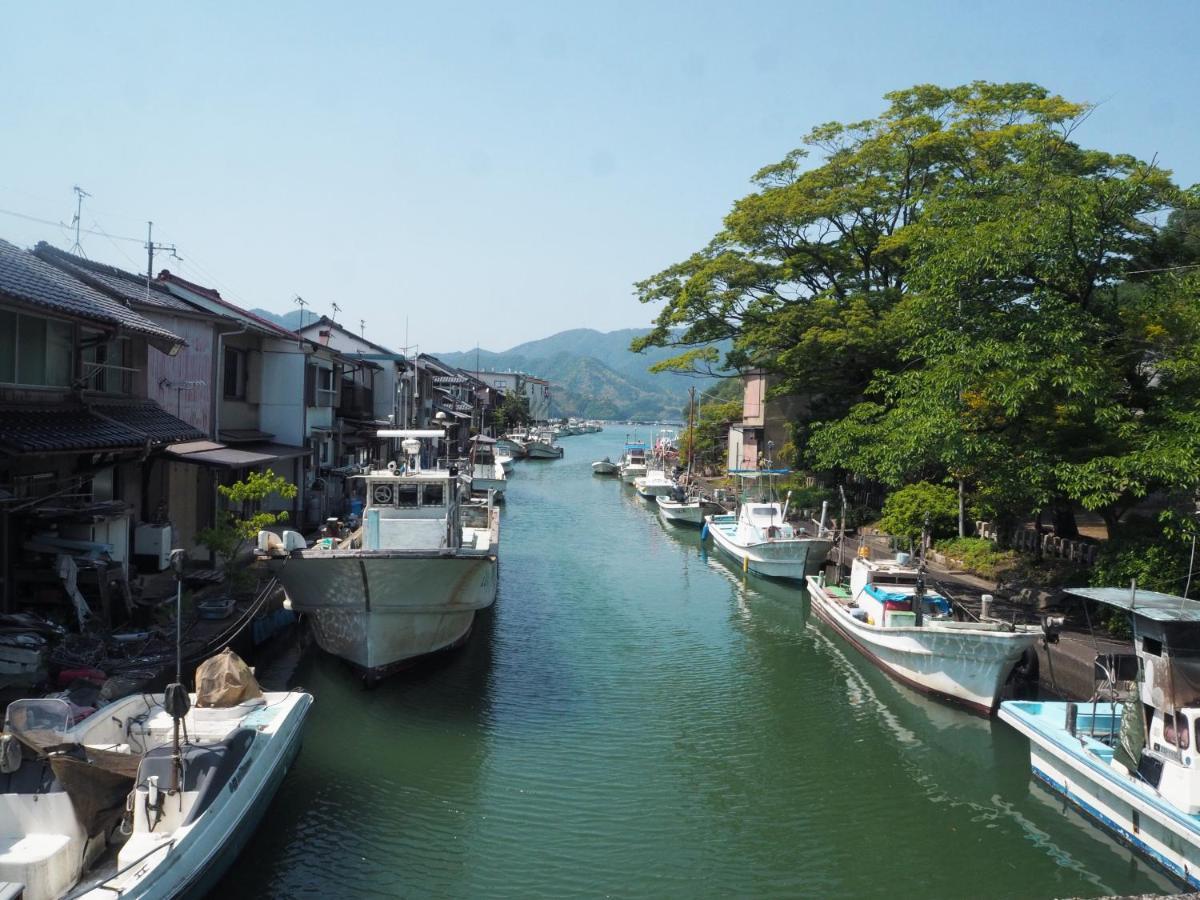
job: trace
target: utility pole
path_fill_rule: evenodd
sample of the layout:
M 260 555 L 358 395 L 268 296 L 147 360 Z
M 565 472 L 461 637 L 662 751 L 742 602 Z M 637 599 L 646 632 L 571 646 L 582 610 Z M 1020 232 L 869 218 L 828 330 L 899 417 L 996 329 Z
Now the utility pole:
M 152 233 L 153 221 L 148 221 L 147 241 L 145 245 L 148 255 L 146 278 L 147 298 L 149 295 L 150 287 L 150 283 L 153 277 L 153 266 L 154 254 L 156 250 L 166 251 L 175 259 L 182 261 L 182 258 L 178 256 L 176 247 L 173 243 L 169 245 L 165 244 L 155 243 L 152 238 Z
M 337 303 L 334 302 L 330 304 L 334 313 L 330 321 L 336 322 L 336 314 L 342 310 Z
M 80 242 L 81 216 L 82 203 L 84 198 L 91 196 L 90 194 L 77 185 L 72 187 L 77 197 L 77 209 L 72 221 L 72 225 L 75 230 L 75 238 L 74 243 L 71 249 L 71 253 L 75 253 L 86 258 Z
M 299 328 L 303 330 L 304 326 L 305 307 L 308 305 L 308 302 L 298 295 L 294 299 L 294 303 L 300 307 L 301 313 L 300 325 Z

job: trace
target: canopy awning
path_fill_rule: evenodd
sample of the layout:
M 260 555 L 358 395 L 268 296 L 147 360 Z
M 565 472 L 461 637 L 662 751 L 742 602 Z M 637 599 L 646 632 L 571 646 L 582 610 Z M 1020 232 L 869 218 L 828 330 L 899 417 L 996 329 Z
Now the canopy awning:
M 182 462 L 219 468 L 240 469 L 256 467 L 285 459 L 290 459 L 308 455 L 312 452 L 307 448 L 288 445 L 265 443 L 232 447 L 208 441 L 196 441 L 171 445 L 166 448 L 166 454 Z
M 1154 621 L 1200 623 L 1200 602 L 1182 597 L 1149 590 L 1122 588 L 1106 588 L 1083 587 L 1063 589 L 1069 595 L 1096 601 L 1115 608 L 1130 612 Z

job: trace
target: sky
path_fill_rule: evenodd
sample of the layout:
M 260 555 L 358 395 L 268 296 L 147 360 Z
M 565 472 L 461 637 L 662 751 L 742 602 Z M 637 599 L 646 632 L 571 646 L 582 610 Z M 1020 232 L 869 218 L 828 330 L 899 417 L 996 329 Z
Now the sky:
M 80 244 L 90 258 L 144 272 L 146 221 L 154 220 L 154 241 L 175 244 L 182 262 L 160 253 L 154 264 L 210 286 L 241 305 L 287 313 L 300 295 L 312 310 L 359 328 L 379 343 L 428 351 L 501 349 L 571 328 L 612 329 L 649 326 L 658 308 L 639 304 L 631 286 L 706 245 L 757 169 L 782 159 L 816 123 L 865 119 L 883 111 L 883 93 L 920 83 L 959 84 L 975 80 L 1037 82 L 1071 100 L 1100 104 L 1076 137 L 1085 145 L 1156 159 L 1187 186 L 1200 180 L 1198 2 L 694 2 L 510 3 L 6 3 L 0 21 L 0 237 L 25 247 L 42 240 L 70 249 L 75 184 L 85 189 Z

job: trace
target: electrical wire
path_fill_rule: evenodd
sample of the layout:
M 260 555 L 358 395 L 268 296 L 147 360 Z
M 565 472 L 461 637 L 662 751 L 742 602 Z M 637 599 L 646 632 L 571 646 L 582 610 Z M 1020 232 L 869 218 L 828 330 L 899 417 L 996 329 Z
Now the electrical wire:
M 0 209 L 0 214 L 6 215 L 25 220 L 60 228 L 72 228 L 61 221 L 54 221 L 6 209 Z M 102 231 L 85 228 L 80 228 L 81 233 L 103 236 L 109 239 L 144 244 L 144 239 L 117 235 L 111 235 Z

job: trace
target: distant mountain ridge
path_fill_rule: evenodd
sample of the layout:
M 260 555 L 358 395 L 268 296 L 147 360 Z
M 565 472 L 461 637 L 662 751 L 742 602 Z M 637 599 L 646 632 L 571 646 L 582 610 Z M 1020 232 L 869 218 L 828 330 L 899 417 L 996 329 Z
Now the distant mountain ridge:
M 650 329 L 624 329 L 608 332 L 580 327 L 521 344 L 501 352 L 478 349 L 433 353 L 436 357 L 449 364 L 470 371 L 519 371 L 551 381 L 552 415 L 605 419 L 678 420 L 687 402 L 688 389 L 694 385 L 699 392 L 711 389 L 717 379 L 672 373 L 653 374 L 648 371 L 653 364 L 677 354 L 678 348 L 651 348 L 639 355 L 628 348 L 634 339 L 648 333 Z M 316 320 L 315 313 L 293 310 L 281 315 L 260 308 L 250 311 L 292 330 L 300 328 L 302 313 L 306 324 Z M 728 342 L 716 345 L 723 355 L 728 348 Z
M 694 385 L 699 392 L 710 389 L 717 379 L 668 372 L 655 374 L 648 371 L 651 366 L 678 353 L 678 348 L 651 348 L 640 354 L 629 350 L 630 343 L 651 329 L 625 329 L 609 332 L 580 328 L 561 332 L 542 339 L 523 343 L 503 352 L 481 350 L 435 353 L 438 358 L 454 366 L 473 371 L 478 367 L 481 371 L 521 371 L 547 379 L 552 385 L 553 415 L 611 419 L 677 419 L 686 405 L 688 389 Z M 717 345 L 722 354 L 728 349 L 727 343 Z

